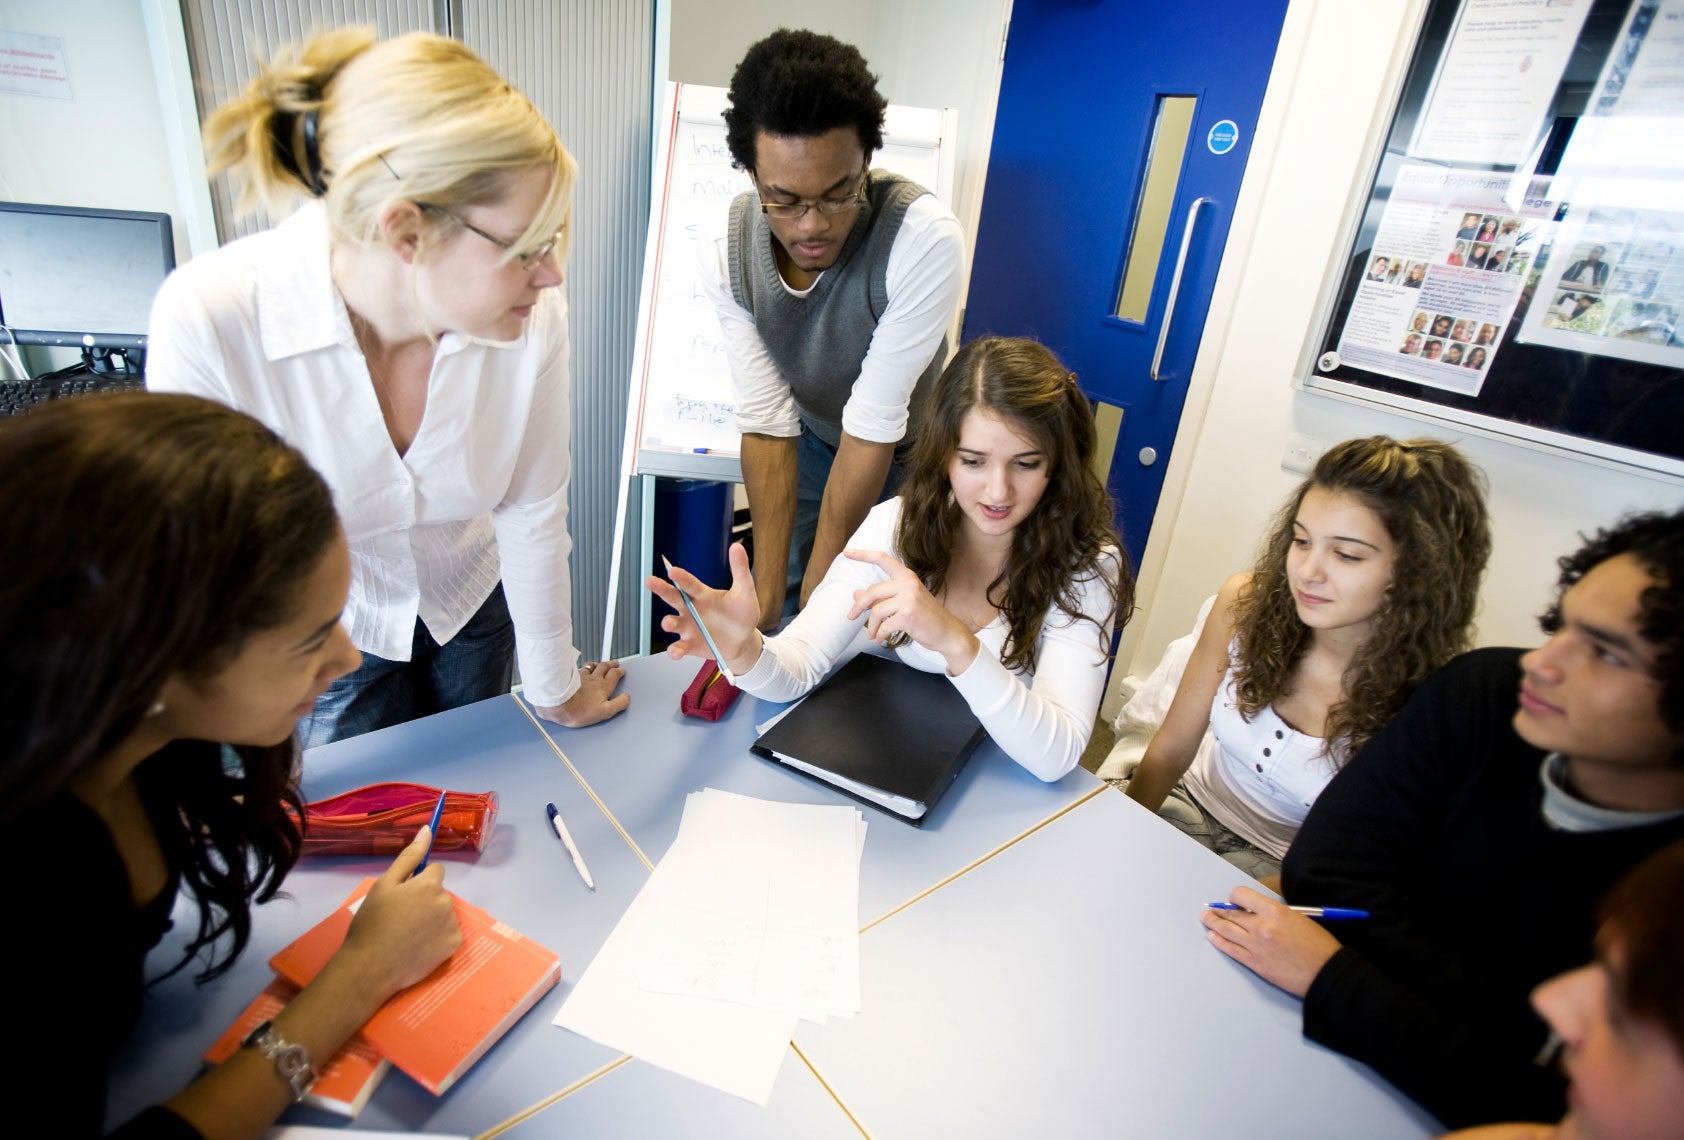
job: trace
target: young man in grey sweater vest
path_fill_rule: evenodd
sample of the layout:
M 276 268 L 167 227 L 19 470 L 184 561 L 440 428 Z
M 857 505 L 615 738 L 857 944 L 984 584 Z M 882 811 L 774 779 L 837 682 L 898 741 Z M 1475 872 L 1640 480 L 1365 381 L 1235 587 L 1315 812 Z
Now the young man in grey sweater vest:
M 869 166 L 881 144 L 885 102 L 857 48 L 812 32 L 780 30 L 750 48 L 734 73 L 725 117 L 732 159 L 753 178 L 756 190 L 733 201 L 722 233 L 702 244 L 702 281 L 720 319 L 736 392 L 744 476 L 754 533 L 754 576 L 760 592 L 762 628 L 774 629 L 786 613 L 786 594 L 804 602 L 872 505 L 895 493 L 902 476 L 899 464 L 916 436 L 924 395 L 947 359 L 945 333 L 958 304 L 965 275 L 963 234 L 952 212 L 921 186 Z

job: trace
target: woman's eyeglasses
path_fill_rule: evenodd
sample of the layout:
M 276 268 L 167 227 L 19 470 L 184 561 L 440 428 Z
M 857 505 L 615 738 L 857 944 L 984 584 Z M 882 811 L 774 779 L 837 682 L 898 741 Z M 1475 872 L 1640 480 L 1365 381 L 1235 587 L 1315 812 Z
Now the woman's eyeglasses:
M 415 201 L 415 205 L 424 211 L 448 217 L 475 234 L 505 251 L 513 252 L 512 244 L 474 225 L 454 212 L 424 201 Z M 534 271 L 561 241 L 563 234 L 559 231 L 546 242 L 532 250 L 515 254 L 514 259 L 523 271 Z

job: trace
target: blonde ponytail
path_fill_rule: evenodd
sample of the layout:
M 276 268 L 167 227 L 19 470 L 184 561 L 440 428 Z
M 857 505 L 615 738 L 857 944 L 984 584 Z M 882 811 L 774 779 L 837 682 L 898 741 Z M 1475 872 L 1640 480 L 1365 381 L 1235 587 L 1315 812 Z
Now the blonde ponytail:
M 363 245 L 380 240 L 380 218 L 394 202 L 425 202 L 447 209 L 494 202 L 505 194 L 512 179 L 535 167 L 553 171 L 549 194 L 515 248 L 543 243 L 556 233 L 568 234 L 576 164 L 553 130 L 527 98 L 457 40 L 429 33 L 412 33 L 381 42 L 368 27 L 327 32 L 280 51 L 238 98 L 214 111 L 204 128 L 212 172 L 229 170 L 243 183 L 242 209 L 255 200 L 278 216 L 307 194 L 322 197 L 335 241 Z M 447 215 L 429 215 L 439 227 L 456 225 Z
M 209 173 L 231 172 L 241 187 L 239 205 L 243 212 L 259 205 L 277 218 L 289 211 L 301 195 L 322 196 L 328 176 L 321 157 L 321 120 L 325 90 L 345 66 L 377 43 L 373 28 L 355 27 L 326 32 L 301 44 L 284 46 L 272 61 L 264 63 L 240 96 L 215 109 L 203 127 Z

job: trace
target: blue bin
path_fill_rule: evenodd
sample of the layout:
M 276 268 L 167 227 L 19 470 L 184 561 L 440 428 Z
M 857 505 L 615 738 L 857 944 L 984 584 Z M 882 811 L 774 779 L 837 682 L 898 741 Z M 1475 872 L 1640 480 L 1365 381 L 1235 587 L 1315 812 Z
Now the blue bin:
M 665 577 L 662 555 L 712 586 L 725 589 L 731 581 L 727 553 L 731 535 L 733 515 L 733 484 L 703 480 L 661 478 L 657 480 L 654 524 L 654 564 L 648 572 Z M 661 619 L 674 611 L 658 598 L 652 598 L 652 652 L 669 644 L 674 638 L 661 628 Z

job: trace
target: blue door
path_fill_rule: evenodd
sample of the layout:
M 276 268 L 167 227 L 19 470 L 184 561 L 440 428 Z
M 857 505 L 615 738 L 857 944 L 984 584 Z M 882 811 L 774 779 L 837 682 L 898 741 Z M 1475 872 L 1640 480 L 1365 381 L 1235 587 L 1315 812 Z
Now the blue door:
M 1034 336 L 1058 352 L 1102 410 L 1102 446 L 1121 412 L 1109 484 L 1119 503 L 1118 525 L 1138 566 L 1175 434 L 1288 0 L 1205 0 L 1184 4 L 1142 0 L 1017 0 L 1013 8 L 964 327 L 965 339 L 988 333 Z

